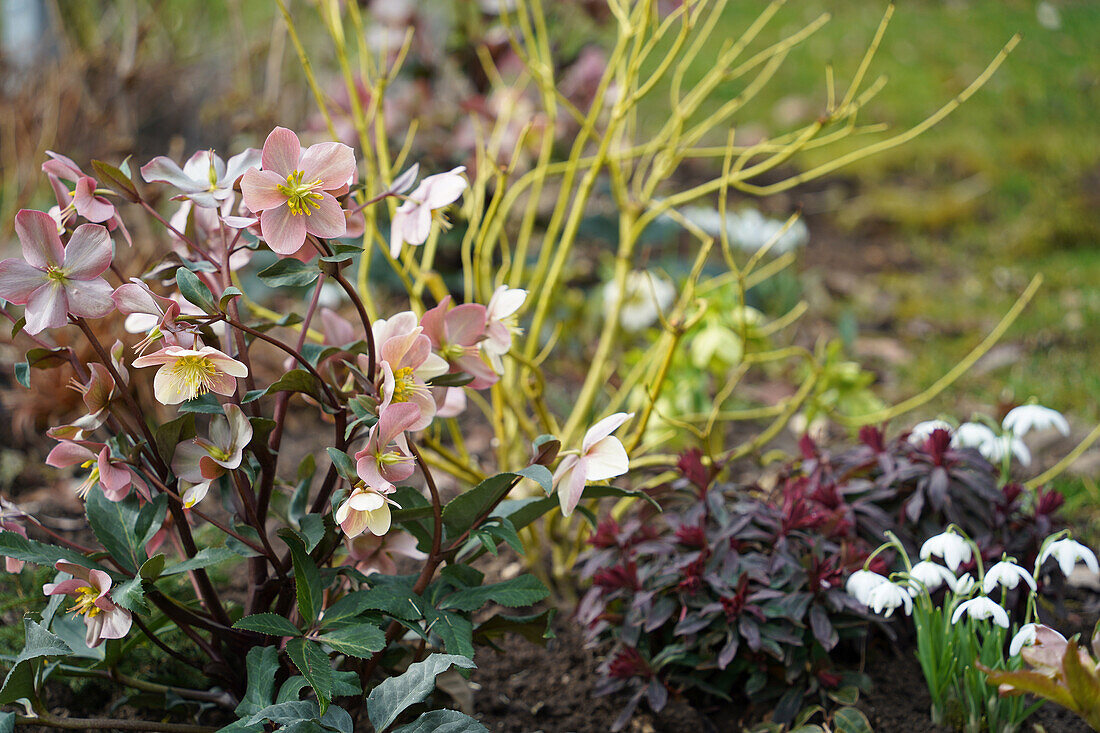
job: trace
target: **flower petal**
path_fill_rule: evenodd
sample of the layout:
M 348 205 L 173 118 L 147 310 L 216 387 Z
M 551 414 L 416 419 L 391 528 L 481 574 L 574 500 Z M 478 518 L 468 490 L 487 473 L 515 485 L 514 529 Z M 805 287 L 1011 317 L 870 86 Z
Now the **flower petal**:
M 12 258 L 0 262 L 0 297 L 12 303 L 19 305 L 25 305 L 33 292 L 49 281 L 44 271 L 30 265 L 21 260 Z
M 623 413 L 619 412 L 611 415 L 599 421 L 595 424 L 591 426 L 585 435 L 582 444 L 582 452 L 587 453 L 598 442 L 610 435 L 624 423 L 633 417 L 634 413 Z
M 468 185 L 465 179 L 459 175 L 465 171 L 465 166 L 459 166 L 446 173 L 430 176 L 423 181 L 421 185 L 427 189 L 427 194 L 423 200 L 424 204 L 431 209 L 441 208 L 454 202 L 460 197 Z
M 296 253 L 303 245 L 306 235 L 305 217 L 293 215 L 288 206 L 285 205 L 263 211 L 260 220 L 262 234 L 272 251 L 281 255 L 290 255 Z
M 275 127 L 266 139 L 262 150 L 261 161 L 263 169 L 275 172 L 284 178 L 299 168 L 299 162 L 301 151 L 299 139 L 293 131 L 282 127 Z
M 323 193 L 318 208 L 313 210 L 309 216 L 294 218 L 305 218 L 304 226 L 306 231 L 322 239 L 330 239 L 345 236 L 347 221 L 339 204 L 331 194 Z
M 331 191 L 347 184 L 355 173 L 355 162 L 353 150 L 345 144 L 334 142 L 326 142 L 310 146 L 301 156 L 300 167 L 303 173 L 303 181 L 309 183 L 320 179 L 322 191 Z
M 227 163 L 224 174 L 218 182 L 219 187 L 232 188 L 247 170 L 261 165 L 261 152 L 253 148 L 249 148 L 230 158 Z
M 174 161 L 164 156 L 157 156 L 140 169 L 142 177 L 147 183 L 158 182 L 167 183 L 186 193 L 196 193 L 206 188 L 201 180 L 197 180 L 191 177 Z M 205 150 L 200 152 L 205 154 Z
M 83 224 L 76 229 L 64 249 L 63 268 L 65 274 L 69 279 L 86 280 L 100 276 L 110 265 L 113 253 L 110 235 L 105 227 L 95 224 Z
M 21 244 L 24 258 L 29 265 L 44 270 L 48 265 L 60 266 L 64 258 L 64 250 L 57 229 L 57 223 L 45 212 L 24 209 L 18 212 L 15 221 L 15 230 Z
M 68 300 L 68 311 L 74 315 L 87 318 L 97 318 L 102 317 L 114 310 L 115 305 L 111 297 L 112 293 L 112 288 L 102 277 L 91 280 L 78 280 L 68 282 L 65 286 L 66 295 Z
M 265 210 L 277 208 L 287 203 L 287 196 L 279 191 L 277 187 L 286 183 L 285 176 L 281 176 L 271 171 L 250 168 L 245 171 L 241 180 L 241 186 L 244 204 L 251 212 L 258 213 Z
M 388 504 L 384 504 L 377 510 L 365 513 L 364 516 L 366 521 L 367 527 L 371 533 L 377 536 L 381 536 L 385 534 L 389 531 L 391 524 L 391 512 Z
M 47 328 L 60 328 L 67 324 L 68 303 L 65 290 L 59 282 L 53 281 L 42 286 L 33 292 L 27 302 L 25 309 L 26 324 L 24 328 L 28 334 L 36 334 Z
M 569 517 L 578 504 L 586 484 L 586 468 L 585 461 L 571 455 L 563 459 L 555 476 L 559 501 L 563 516 Z
M 588 467 L 587 474 L 588 480 L 602 480 L 625 474 L 629 467 L 629 458 L 622 444 L 617 438 L 609 436 L 593 445 L 585 454 L 585 461 Z
M 77 181 L 73 197 L 73 204 L 79 214 L 91 222 L 100 223 L 112 218 L 115 214 L 115 207 L 102 197 L 94 195 L 97 185 L 96 180 L 89 176 L 83 176 Z

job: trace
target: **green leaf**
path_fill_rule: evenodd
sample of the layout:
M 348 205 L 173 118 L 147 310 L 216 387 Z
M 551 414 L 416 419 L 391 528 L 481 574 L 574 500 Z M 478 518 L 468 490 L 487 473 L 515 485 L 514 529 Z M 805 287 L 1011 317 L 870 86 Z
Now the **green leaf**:
M 486 513 L 509 492 L 518 481 L 517 473 L 501 473 L 486 479 L 470 490 L 459 495 L 450 501 L 443 509 L 442 515 L 443 521 L 451 536 L 457 536 L 469 529 L 479 517 Z
M 140 509 L 137 496 L 133 493 L 122 501 L 114 502 L 106 498 L 100 486 L 96 485 L 88 493 L 86 499 L 86 514 L 90 527 L 102 545 L 121 566 L 135 574 L 147 558 L 144 548 L 135 533 Z
M 14 373 L 16 381 L 25 388 L 30 389 L 30 367 L 27 361 L 19 362 L 14 365 Z
M 99 181 L 130 203 L 137 203 L 141 201 L 141 197 L 134 183 L 128 175 L 118 168 L 105 162 L 92 159 L 91 164 L 97 176 Z
M 536 614 L 514 616 L 503 614 L 496 614 L 478 626 L 475 631 L 475 638 L 480 643 L 491 644 L 492 639 L 501 637 L 507 633 L 519 634 L 532 643 L 542 645 L 548 640 L 555 637 L 551 625 L 557 609 L 551 608 Z
M 310 684 L 318 698 L 322 715 L 326 710 L 333 694 L 333 678 L 330 660 L 319 644 L 302 638 L 297 638 L 289 641 L 286 648 L 291 660 Z
M 843 707 L 835 712 L 833 718 L 833 726 L 836 733 L 873 733 L 873 729 L 865 715 L 859 709 L 852 707 Z
M 308 687 L 308 683 L 305 678 L 299 675 L 295 675 L 286 680 L 280 688 L 275 700 L 275 704 L 286 702 L 293 702 L 299 700 L 302 688 Z
M 14 712 L 0 712 L 0 733 L 14 733 L 14 731 L 16 716 Z
M 326 450 L 341 477 L 353 484 L 359 481 L 355 466 L 355 462 L 348 454 L 333 447 L 328 447 Z
M 426 712 L 420 716 L 413 722 L 394 730 L 393 733 L 488 733 L 488 729 L 475 719 L 459 711 L 445 709 Z
M 163 494 L 159 494 L 151 501 L 144 504 L 139 511 L 134 528 L 134 533 L 139 545 L 143 548 L 149 542 L 162 527 L 167 511 L 168 497 Z M 160 567 L 163 569 L 163 559 Z
M 369 589 L 349 593 L 333 603 L 329 608 L 325 609 L 320 622 L 322 628 L 328 627 L 338 622 L 353 618 L 369 608 L 371 601 Z
M 162 553 L 157 553 L 143 564 L 139 570 L 139 575 L 142 579 L 149 580 L 156 580 L 163 572 L 166 561 L 166 556 Z
M 423 617 L 424 609 L 429 605 L 420 596 L 412 593 L 411 588 L 398 585 L 385 585 L 380 583 L 368 590 L 355 592 L 333 605 L 332 609 L 325 614 L 322 624 L 330 624 L 339 619 L 352 617 L 367 610 L 377 610 L 403 620 L 414 621 Z M 373 575 L 372 580 L 380 579 L 379 575 Z
M 241 717 L 249 716 L 271 705 L 275 687 L 276 675 L 279 668 L 278 649 L 275 645 L 251 648 L 246 657 L 247 679 L 247 688 L 244 696 L 234 712 Z
M 111 599 L 119 606 L 129 611 L 137 613 L 149 613 L 149 608 L 144 599 L 144 590 L 142 584 L 143 576 L 139 575 L 113 587 L 111 593 Z
M 447 611 L 429 607 L 425 609 L 425 618 L 428 622 L 428 630 L 438 635 L 443 642 L 446 653 L 460 654 L 465 657 L 473 658 L 475 651 L 473 644 L 473 629 L 471 621 L 460 615 Z
M 219 309 L 223 311 L 225 310 L 228 303 L 234 298 L 242 296 L 243 292 L 236 286 L 230 286 L 223 291 L 219 299 Z
M 304 369 L 293 369 L 285 374 L 264 390 L 253 390 L 247 393 L 241 401 L 247 403 L 264 396 L 281 392 L 304 393 L 318 400 L 321 400 L 321 392 L 318 381 L 314 376 Z
M 51 633 L 42 625 L 24 616 L 23 620 L 25 636 L 24 648 L 16 658 L 0 689 L 0 704 L 12 703 L 19 699 L 33 697 L 34 691 L 32 661 L 40 658 L 54 656 L 66 656 L 72 653 L 72 649 L 59 637 Z
M 218 310 L 211 291 L 192 271 L 185 267 L 181 267 L 176 270 L 175 279 L 181 294 L 187 301 L 200 308 L 205 314 L 218 314 Z
M 319 638 L 321 642 L 328 645 L 338 652 L 348 655 L 361 658 L 368 658 L 374 653 L 384 648 L 386 644 L 384 632 L 375 626 L 364 622 L 338 629 Z
M 288 507 L 288 518 L 293 522 L 298 522 L 308 511 L 309 490 L 316 471 L 316 460 L 311 452 L 299 464 L 297 470 L 297 484 Z
M 493 584 L 459 590 L 446 597 L 441 603 L 440 607 L 469 612 L 479 609 L 490 602 L 513 608 L 533 605 L 549 596 L 549 591 L 539 579 L 532 575 L 521 575 L 508 580 Z
M 209 393 L 182 403 L 177 407 L 178 412 L 185 413 L 193 413 L 219 415 L 224 415 L 224 408 L 213 394 Z
M 243 617 L 234 624 L 233 628 L 260 633 L 272 636 L 283 637 L 296 637 L 300 635 L 299 630 L 288 619 L 273 613 L 259 613 Z
M 0 556 L 8 557 L 43 566 L 53 566 L 57 561 L 62 560 L 88 568 L 102 570 L 106 570 L 103 566 L 68 548 L 43 543 L 22 537 L 14 532 L 6 531 L 0 531 Z
M 405 709 L 426 699 L 434 689 L 436 676 L 454 666 L 466 669 L 472 669 L 476 666 L 471 659 L 455 655 L 433 654 L 423 661 L 411 664 L 403 675 L 387 678 L 373 689 L 367 699 L 367 708 L 368 716 L 376 731 L 385 731 Z
M 300 518 L 299 525 L 298 536 L 302 539 L 306 552 L 312 552 L 323 537 L 325 533 L 325 526 L 324 517 L 319 514 L 308 514 Z
M 307 627 L 314 623 L 322 607 L 322 584 L 320 574 L 315 562 L 308 554 L 302 541 L 294 531 L 288 528 L 282 528 L 278 533 L 287 544 L 291 552 L 296 588 L 298 611 Z
M 174 454 L 177 444 L 196 435 L 194 414 L 186 411 L 183 415 L 161 425 L 157 429 L 154 434 L 157 453 L 170 463 Z
M 257 276 L 269 287 L 302 287 L 314 282 L 321 273 L 317 267 L 291 258 L 283 258 L 261 271 Z
M 207 547 L 198 551 L 194 557 L 166 568 L 161 575 L 166 576 L 173 575 L 219 564 L 231 558 L 238 558 L 237 554 L 225 547 Z

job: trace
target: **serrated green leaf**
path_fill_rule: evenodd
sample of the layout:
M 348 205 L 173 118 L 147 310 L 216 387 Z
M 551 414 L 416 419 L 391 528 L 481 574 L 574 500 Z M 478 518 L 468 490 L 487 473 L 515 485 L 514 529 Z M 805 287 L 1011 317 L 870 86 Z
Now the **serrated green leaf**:
M 233 628 L 260 633 L 272 636 L 283 637 L 296 637 L 300 635 L 299 631 L 288 619 L 273 613 L 259 613 L 244 617 L 233 624 Z
M 392 733 L 488 733 L 488 729 L 475 719 L 459 711 L 446 709 L 426 712 L 411 723 L 396 729 Z
M 471 612 L 481 608 L 487 603 L 492 602 L 505 606 L 514 608 L 532 605 L 549 596 L 549 591 L 539 579 L 532 575 L 521 575 L 514 578 L 493 584 L 459 590 L 447 596 L 440 604 L 441 608 L 453 609 L 461 611 Z
M 552 608 L 536 614 L 514 616 L 503 614 L 496 614 L 478 626 L 475 630 L 475 637 L 481 643 L 490 644 L 492 639 L 500 637 L 507 633 L 519 634 L 532 643 L 542 645 L 548 640 L 555 637 L 552 627 L 552 621 L 556 614 L 556 609 Z
M 333 447 L 328 447 L 326 450 L 336 468 L 339 475 L 353 484 L 359 480 L 356 472 L 355 461 L 348 454 Z
M 224 415 L 224 408 L 215 396 L 209 393 L 194 398 L 179 404 L 176 410 L 181 413 L 192 413 L 218 415 Z
M 208 287 L 189 268 L 181 267 L 176 270 L 175 278 L 177 286 L 182 296 L 189 302 L 199 308 L 205 313 L 214 315 L 219 312 L 212 294 Z
M 306 551 L 302 541 L 294 531 L 288 528 L 282 528 L 278 533 L 290 548 L 294 572 L 298 610 L 307 627 L 314 623 L 322 607 L 322 584 L 320 574 L 316 564 Z
M 297 533 L 303 542 L 306 552 L 312 552 L 317 545 L 324 536 L 325 532 L 325 526 L 324 517 L 319 514 L 308 514 L 301 517 L 299 521 L 299 529 Z
M 471 659 L 462 656 L 442 654 L 433 654 L 423 661 L 411 664 L 403 675 L 387 678 L 373 689 L 367 699 L 367 708 L 368 716 L 376 731 L 385 731 L 405 709 L 426 699 L 434 689 L 436 676 L 454 665 L 464 669 L 472 669 L 476 666 Z
M 129 611 L 137 613 L 149 613 L 149 608 L 144 599 L 144 590 L 142 586 L 143 578 L 139 575 L 113 587 L 111 591 L 111 598 L 117 605 Z
M 269 287 L 300 287 L 308 285 L 315 281 L 320 275 L 320 271 L 316 266 L 290 258 L 282 258 L 259 273 L 257 277 Z
M 72 649 L 59 637 L 49 631 L 42 625 L 24 616 L 23 620 L 25 636 L 24 648 L 15 659 L 0 689 L 0 704 L 12 703 L 21 698 L 32 697 L 34 692 L 31 662 L 37 659 L 54 656 L 66 656 L 72 653 Z
M 333 695 L 333 680 L 331 662 L 319 644 L 302 638 L 297 638 L 289 641 L 286 648 L 291 660 L 310 684 L 318 699 L 323 716 Z
M 275 645 L 251 648 L 246 656 L 247 684 L 245 695 L 234 711 L 240 717 L 250 716 L 272 704 L 277 672 L 279 668 L 278 649 Z
M 0 531 L 0 556 L 8 557 L 43 566 L 53 566 L 59 559 L 92 569 L 106 570 L 103 566 L 68 548 L 42 543 L 35 540 L 25 538 L 14 532 L 8 531 Z
M 135 534 L 140 508 L 136 495 L 132 493 L 121 501 L 115 502 L 106 498 L 98 483 L 86 495 L 86 515 L 90 526 L 96 537 L 113 558 L 129 571 L 136 573 L 147 558 L 144 548 Z
M 139 570 L 139 576 L 146 580 L 156 580 L 162 573 L 164 569 L 166 561 L 166 556 L 162 553 L 157 553 L 143 564 Z
M 348 655 L 361 658 L 369 658 L 373 653 L 385 648 L 386 642 L 384 632 L 375 626 L 364 622 L 337 629 L 320 637 L 319 641 L 331 647 L 338 652 Z
M 194 557 L 166 568 L 161 575 L 168 576 L 212 566 L 233 558 L 238 558 L 237 554 L 225 547 L 208 547 L 198 551 Z
M 473 630 L 472 623 L 466 618 L 458 614 L 448 611 L 429 607 L 425 609 L 424 614 L 430 632 L 438 635 L 443 642 L 445 651 L 450 654 L 459 654 L 463 656 L 472 658 L 475 652 L 473 644 Z

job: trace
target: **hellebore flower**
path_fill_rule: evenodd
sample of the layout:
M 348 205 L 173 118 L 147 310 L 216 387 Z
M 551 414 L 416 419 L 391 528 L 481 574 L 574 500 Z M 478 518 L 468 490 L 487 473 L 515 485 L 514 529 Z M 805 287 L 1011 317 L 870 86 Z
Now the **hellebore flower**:
M 845 587 L 848 594 L 865 606 L 870 606 L 870 592 L 879 585 L 890 582 L 887 578 L 875 572 L 861 569 L 854 572 L 848 579 Z
M 553 476 L 553 484 L 557 491 L 563 515 L 568 517 L 575 508 L 587 483 L 611 478 L 626 473 L 629 467 L 629 458 L 620 440 L 610 434 L 632 417 L 634 413 L 616 413 L 601 420 L 588 429 L 584 437 L 580 454 L 568 454 L 562 459 Z
M 353 149 L 341 143 L 331 142 L 315 144 L 303 152 L 297 135 L 289 129 L 276 127 L 266 139 L 261 155 L 262 169 L 249 168 L 244 174 L 241 184 L 244 205 L 252 212 L 260 213 L 260 226 L 263 237 L 273 251 L 281 255 L 293 254 L 301 248 L 307 233 L 325 239 L 345 236 L 346 220 L 339 203 L 331 192 L 343 190 L 356 172 Z
M 943 420 L 935 419 L 918 423 L 910 430 L 908 438 L 909 443 L 918 447 L 923 447 L 927 440 L 935 430 L 945 430 L 950 433 L 953 429 L 951 425 Z
M 969 562 L 972 558 L 972 549 L 969 543 L 962 537 L 950 530 L 928 539 L 922 546 L 919 553 L 922 560 L 926 560 L 933 556 L 941 557 L 952 572 L 956 572 L 963 562 Z
M 1014 563 L 1001 560 L 988 569 L 984 577 L 982 587 L 984 594 L 990 595 L 999 583 L 1009 589 L 1014 589 L 1022 579 L 1032 590 L 1036 590 L 1036 583 L 1029 572 Z
M 366 575 L 376 572 L 386 575 L 395 575 L 398 571 L 392 555 L 400 555 L 415 560 L 427 559 L 427 554 L 417 549 L 417 540 L 406 532 L 395 532 L 379 536 L 373 534 L 361 535 L 348 541 L 348 558 L 355 563 L 355 568 Z
M 1029 623 L 1022 626 L 1011 640 L 1009 650 L 1010 656 L 1015 656 L 1019 654 L 1024 647 L 1034 646 L 1037 643 L 1039 634 L 1043 633 L 1057 638 L 1048 640 L 1066 642 L 1065 637 L 1054 629 L 1033 623 Z
M 206 346 L 196 350 L 175 346 L 169 346 L 154 353 L 142 356 L 134 360 L 133 366 L 137 368 L 161 365 L 154 378 L 154 394 L 157 400 L 166 405 L 178 404 L 211 392 L 227 396 L 233 394 L 236 384 L 235 379 L 247 376 L 248 371 L 245 365 L 212 347 Z
M 1051 557 L 1056 559 L 1064 575 L 1068 577 L 1072 572 L 1077 562 L 1082 561 L 1093 574 L 1100 574 L 1100 566 L 1093 551 L 1084 545 L 1068 537 L 1051 543 L 1043 550 L 1038 559 L 1037 566 L 1041 567 L 1045 560 Z
M 181 487 L 183 490 L 181 494 L 181 501 L 185 509 L 190 509 L 202 500 L 207 494 L 213 479 L 207 479 L 193 484 L 186 480 L 181 481 Z
M 400 254 L 403 242 L 415 245 L 423 244 L 429 236 L 434 212 L 456 201 L 467 187 L 467 180 L 460 175 L 465 171 L 465 166 L 459 166 L 448 172 L 426 177 L 396 210 L 391 223 L 391 256 L 395 258 Z
M 909 592 L 903 587 L 892 582 L 885 582 L 877 585 L 868 592 L 868 606 L 876 613 L 882 615 L 888 619 L 898 607 L 903 607 L 905 615 L 910 615 L 912 611 L 912 598 Z
M 424 334 L 428 336 L 437 353 L 451 365 L 450 373 L 464 372 L 475 378 L 467 385 L 473 389 L 486 389 L 499 381 L 499 375 L 479 356 L 479 344 L 484 340 L 487 319 L 485 306 L 471 303 L 450 307 L 450 296 L 446 296 L 437 306 L 425 312 L 421 319 Z
M 407 446 L 403 433 L 420 418 L 420 410 L 415 404 L 405 402 L 391 404 L 381 411 L 377 423 L 370 429 L 366 445 L 355 454 L 357 475 L 370 487 L 377 488 L 385 487 L 407 478 L 414 472 L 413 459 Z M 398 450 L 390 450 L 391 443 Z
M 112 255 L 111 239 L 105 227 L 94 224 L 83 224 L 75 230 L 67 245 L 63 246 L 53 219 L 43 211 L 22 210 L 16 215 L 15 229 L 22 246 L 24 261 L 12 258 L 0 262 L 0 297 L 18 305 L 25 305 L 26 333 L 35 334 L 47 328 L 58 328 L 66 325 L 68 313 L 80 317 L 96 318 L 104 316 L 114 308 L 110 285 L 99 276 L 110 266 Z
M 108 369 L 102 364 L 96 362 L 88 364 L 90 374 L 87 382 L 80 382 L 74 379 L 70 379 L 70 387 L 81 393 L 87 414 L 73 423 L 76 427 L 86 431 L 94 430 L 102 425 L 108 419 L 110 401 L 115 391 L 115 382 Z
M 178 198 L 186 198 L 203 207 L 216 208 L 223 202 L 233 196 L 233 187 L 248 169 L 259 167 L 261 160 L 260 151 L 250 148 L 229 159 L 228 164 L 211 150 L 196 151 L 185 163 L 183 168 L 165 156 L 157 156 L 141 168 L 142 177 L 147 183 L 162 182 L 174 186 L 183 193 Z
M 676 288 L 671 282 L 662 277 L 646 271 L 633 271 L 627 276 L 624 289 L 625 295 L 620 294 L 617 284 L 613 279 L 604 286 L 604 318 L 609 318 L 621 299 L 620 322 L 623 329 L 630 332 L 639 331 L 657 322 L 660 314 L 670 306 L 676 295 Z
M 521 334 L 523 330 L 518 327 L 515 314 L 525 301 L 528 294 L 526 290 L 510 288 L 502 285 L 495 290 L 486 307 L 486 324 L 485 328 L 486 338 L 481 344 L 481 348 L 498 374 L 503 372 L 502 356 L 510 350 L 514 334 Z
M 179 477 L 189 482 L 201 483 L 210 481 L 240 466 L 244 449 L 252 439 L 253 429 L 247 417 L 238 405 L 230 403 L 224 406 L 225 417 L 215 416 L 210 425 L 209 439 L 197 438 L 179 443 L 172 461 L 172 470 Z
M 391 525 L 390 504 L 398 505 L 384 495 L 393 492 L 394 488 L 391 483 L 380 490 L 370 487 L 359 487 L 354 490 L 335 512 L 335 519 L 347 537 L 355 538 L 366 530 L 377 536 L 386 535 Z
M 62 468 L 77 465 L 91 470 L 75 491 L 79 498 L 85 499 L 92 487 L 98 483 L 107 499 L 116 502 L 125 498 L 131 488 L 136 482 L 136 477 L 125 464 L 119 465 L 111 458 L 110 449 L 104 444 L 80 439 L 82 431 L 74 425 L 69 425 L 47 431 L 50 436 L 60 441 L 48 454 L 45 463 L 51 467 Z
M 995 624 L 1003 628 L 1008 628 L 1010 624 L 1009 618 L 1006 610 L 998 604 L 986 596 L 979 596 L 962 603 L 955 610 L 951 618 L 951 623 L 956 625 L 965 614 L 972 619 L 992 619 Z
M 115 605 L 108 595 L 113 582 L 105 571 L 85 568 L 69 562 L 59 561 L 54 566 L 59 572 L 70 574 L 73 578 L 43 585 L 43 593 L 48 596 L 62 594 L 74 597 L 77 603 L 68 610 L 85 617 L 86 633 L 85 643 L 92 649 L 106 639 L 119 639 L 125 637 L 132 625 L 131 613 Z
M 912 567 L 908 577 L 918 582 L 930 593 L 946 584 L 951 590 L 955 590 L 956 580 L 955 575 L 945 567 L 931 561 L 921 561 Z
M 1003 430 L 1018 436 L 1022 436 L 1034 430 L 1041 430 L 1055 429 L 1066 437 L 1070 434 L 1070 427 L 1065 417 L 1057 411 L 1037 404 L 1021 405 L 1013 409 L 1006 415 L 1002 423 Z
M 426 428 L 431 422 L 436 412 L 436 403 L 426 382 L 447 372 L 449 367 L 444 359 L 431 351 L 431 341 L 416 324 L 415 315 L 410 318 L 391 318 L 388 323 L 379 321 L 371 328 L 376 337 L 393 333 L 382 341 L 377 341 L 382 372 L 382 383 L 380 391 L 383 401 L 379 411 L 385 410 L 390 404 L 411 403 L 419 409 L 419 418 L 405 429 L 414 431 Z M 365 372 L 369 364 L 365 355 L 360 355 L 358 359 L 361 369 Z
M 97 183 L 93 177 L 86 175 L 74 161 L 67 157 L 50 151 L 45 152 L 50 159 L 43 163 L 42 169 L 49 177 L 57 195 L 59 205 L 64 205 L 67 199 L 71 201 L 72 210 L 89 221 L 96 223 L 106 222 L 116 216 L 116 210 L 109 200 L 102 196 L 96 195 Z M 72 181 L 76 188 L 70 193 L 57 179 Z

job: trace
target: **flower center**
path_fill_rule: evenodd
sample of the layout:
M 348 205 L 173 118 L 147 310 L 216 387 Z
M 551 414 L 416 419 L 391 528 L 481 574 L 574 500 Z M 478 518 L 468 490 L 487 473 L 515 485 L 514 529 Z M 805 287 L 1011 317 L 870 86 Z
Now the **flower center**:
M 413 367 L 404 367 L 394 371 L 394 376 L 395 382 L 391 399 L 392 403 L 400 403 L 409 401 L 414 393 L 421 391 L 413 378 Z
M 379 451 L 375 453 L 375 459 L 380 467 L 398 464 L 412 460 L 412 456 L 407 456 L 395 451 L 384 452 L 386 451 Z
M 81 484 L 77 486 L 76 491 L 77 496 L 81 499 L 86 499 L 87 495 L 93 486 L 99 482 L 100 475 L 98 465 L 98 460 L 94 458 L 86 461 L 81 464 L 81 468 L 90 468 L 91 471 Z
M 99 614 L 101 610 L 95 603 L 100 593 L 94 588 L 90 586 L 83 586 L 78 588 L 76 592 L 80 594 L 77 598 L 76 603 L 68 610 L 78 614 L 93 617 Z
M 169 370 L 169 378 L 174 388 L 189 400 L 210 392 L 214 383 L 214 377 L 220 372 L 212 360 L 205 356 L 191 355 L 179 357 Z
M 68 278 L 61 267 L 54 265 L 47 265 L 46 274 L 49 279 L 61 285 L 64 285 Z
M 319 209 L 323 194 L 319 192 L 322 183 L 319 178 L 310 183 L 303 183 L 303 171 L 298 170 L 288 175 L 286 185 L 277 185 L 276 187 L 279 192 L 287 197 L 287 203 L 292 215 L 311 215 L 311 209 Z
M 447 361 L 453 363 L 469 353 L 470 349 L 460 344 L 450 343 L 442 346 L 439 351 L 440 355 Z

